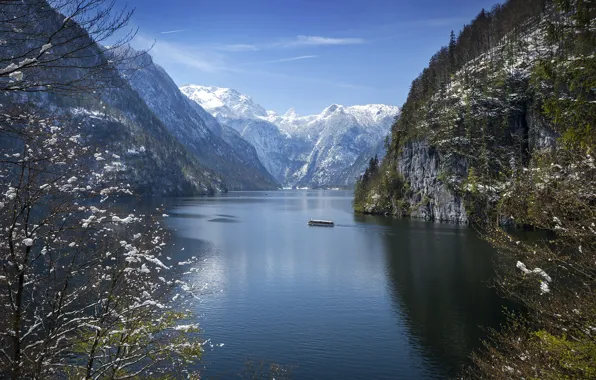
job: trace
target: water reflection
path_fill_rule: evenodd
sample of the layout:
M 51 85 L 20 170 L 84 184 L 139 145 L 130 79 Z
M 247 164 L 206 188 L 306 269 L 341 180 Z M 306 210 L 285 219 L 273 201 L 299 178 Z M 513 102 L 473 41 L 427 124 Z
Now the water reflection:
M 463 226 L 357 215 L 354 220 L 361 223 L 387 226 L 392 232 L 383 235 L 387 268 L 395 311 L 406 321 L 413 336 L 428 352 L 428 358 L 446 374 L 456 375 L 473 350 L 480 347 L 480 340 L 486 336 L 486 327 L 498 326 L 503 319 L 502 308 L 503 301 L 485 283 L 493 274 L 491 259 L 494 252 L 488 244 L 477 237 L 473 230 Z

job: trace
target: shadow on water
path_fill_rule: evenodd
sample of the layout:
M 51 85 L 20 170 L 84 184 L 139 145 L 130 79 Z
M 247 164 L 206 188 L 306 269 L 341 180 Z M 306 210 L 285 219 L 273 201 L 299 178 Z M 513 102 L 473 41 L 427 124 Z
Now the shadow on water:
M 186 213 L 170 212 L 169 216 L 171 217 L 182 218 L 187 218 L 200 219 L 209 217 L 207 215 L 195 214 Z
M 239 221 L 234 219 L 222 217 L 218 218 L 216 218 L 208 220 L 210 222 L 228 223 L 238 223 Z
M 487 283 L 493 275 L 492 258 L 495 252 L 487 243 L 479 238 L 474 231 L 468 227 L 451 224 L 431 223 L 413 220 L 404 220 L 382 217 L 355 215 L 355 220 L 361 223 L 391 227 L 391 233 L 382 233 L 385 246 L 386 266 L 395 311 L 408 325 L 412 337 L 427 353 L 427 357 L 444 373 L 455 376 L 460 372 L 464 363 L 470 363 L 469 357 L 471 352 L 480 348 L 482 339 L 486 338 L 487 328 L 494 328 L 504 321 L 503 308 L 506 304 Z

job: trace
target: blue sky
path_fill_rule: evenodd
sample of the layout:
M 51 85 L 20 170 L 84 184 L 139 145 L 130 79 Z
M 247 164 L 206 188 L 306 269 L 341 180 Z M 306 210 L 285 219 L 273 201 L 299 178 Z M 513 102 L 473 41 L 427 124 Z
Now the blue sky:
M 178 85 L 189 83 L 233 88 L 247 94 L 264 107 L 282 113 L 293 106 L 299 114 L 317 113 L 332 103 L 347 105 L 381 103 L 401 106 L 407 96 L 411 82 L 427 64 L 431 56 L 442 46 L 448 44 L 450 30 L 458 31 L 484 8 L 489 10 L 498 0 L 227 0 L 122 0 L 121 4 L 136 8 L 132 24 L 140 29 L 133 43 L 134 48 L 147 48 L 155 41 L 151 54 L 156 62 L 165 68 Z

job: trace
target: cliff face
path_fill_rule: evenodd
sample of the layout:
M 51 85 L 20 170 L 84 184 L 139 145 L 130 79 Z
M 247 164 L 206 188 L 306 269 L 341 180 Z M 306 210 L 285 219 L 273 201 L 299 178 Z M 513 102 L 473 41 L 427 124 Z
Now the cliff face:
M 406 197 L 406 201 L 413 206 L 409 216 L 418 218 L 442 221 L 452 221 L 466 224 L 468 220 L 462 196 L 451 189 L 439 178 L 441 171 L 441 155 L 437 149 L 431 146 L 426 140 L 409 142 L 404 148 L 397 161 L 398 171 L 408 179 L 411 191 L 410 195 Z M 451 169 L 455 171 L 467 172 L 467 162 L 463 159 L 459 159 Z
M 254 148 L 247 142 L 232 128 L 220 124 L 196 103 L 191 101 L 182 94 L 174 82 L 164 69 L 154 63 L 151 57 L 147 54 L 136 59 L 132 64 L 140 67 L 127 80 L 130 85 L 137 93 L 162 123 L 191 154 L 195 156 L 202 165 L 216 173 L 222 178 L 229 190 L 271 190 L 281 187 L 261 164 Z M 132 55 L 139 53 L 133 51 Z M 127 47 L 127 51 L 133 50 Z
M 428 220 L 445 221 L 461 223 L 468 223 L 468 213 L 466 209 L 464 195 L 460 186 L 467 178 L 470 166 L 465 155 L 440 150 L 425 138 L 405 143 L 395 164 L 399 171 L 407 180 L 410 190 L 405 200 L 410 205 L 409 216 Z M 527 161 L 532 152 L 550 148 L 555 145 L 556 134 L 549 130 L 539 116 L 533 113 L 520 113 L 511 119 L 511 133 L 523 136 L 522 144 L 518 146 L 500 147 L 507 151 L 510 157 L 517 155 L 521 156 L 523 161 Z M 444 173 L 450 173 L 452 180 L 457 180 L 458 186 L 451 186 Z M 399 211 L 392 207 L 391 214 Z
M 407 189 L 397 198 L 384 199 L 383 190 L 378 188 L 370 190 L 367 199 L 358 211 L 375 214 L 389 214 L 407 216 L 428 220 L 445 221 L 466 224 L 469 220 L 469 213 L 466 209 L 465 192 L 471 186 L 469 177 L 470 163 L 476 160 L 467 154 L 458 144 L 465 146 L 458 138 L 451 142 L 443 141 L 438 143 L 426 138 L 417 138 L 407 142 L 401 147 L 397 157 L 387 158 L 393 161 L 390 165 L 405 181 Z M 557 135 L 546 126 L 540 115 L 533 111 L 518 113 L 510 118 L 507 128 L 510 135 L 520 137 L 520 142 L 516 144 L 489 147 L 497 160 L 503 162 L 507 159 L 527 163 L 533 152 L 540 151 L 554 147 Z M 479 183 L 480 188 L 484 191 L 498 190 L 498 184 L 495 189 Z M 496 157 L 496 150 L 501 150 L 500 157 Z M 531 104 L 522 104 L 526 110 Z

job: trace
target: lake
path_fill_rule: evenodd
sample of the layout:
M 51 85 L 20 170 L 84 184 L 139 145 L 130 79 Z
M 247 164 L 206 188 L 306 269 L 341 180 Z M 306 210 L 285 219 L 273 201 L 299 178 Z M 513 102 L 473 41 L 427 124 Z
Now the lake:
M 167 224 L 173 235 L 174 251 L 196 254 L 200 259 L 200 270 L 187 279 L 204 288 L 201 298 L 192 306 L 206 338 L 211 339 L 204 356 L 205 377 L 215 379 L 235 378 L 248 359 L 294 366 L 292 379 L 438 379 L 456 375 L 462 366 L 469 363 L 469 354 L 478 347 L 487 327 L 496 327 L 502 320 L 502 300 L 485 284 L 492 274 L 492 250 L 470 227 L 397 218 L 354 215 L 351 207 L 352 193 L 348 191 L 299 191 L 236 192 L 210 197 L 175 199 L 169 202 Z M 309 218 L 334 220 L 336 227 L 308 227 Z

